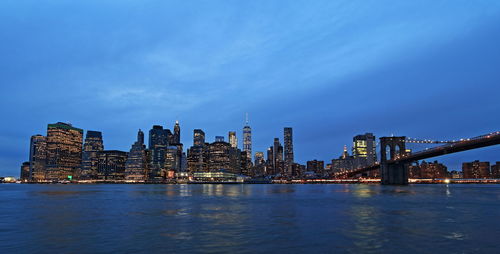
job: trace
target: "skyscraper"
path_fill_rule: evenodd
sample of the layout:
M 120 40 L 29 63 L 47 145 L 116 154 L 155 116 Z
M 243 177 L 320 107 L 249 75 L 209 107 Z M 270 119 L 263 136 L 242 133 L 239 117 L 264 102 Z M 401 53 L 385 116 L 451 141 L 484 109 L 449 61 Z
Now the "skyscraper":
M 144 134 L 140 129 L 138 132 L 138 139 L 132 146 L 127 158 L 125 165 L 125 180 L 142 181 L 147 180 L 149 173 L 149 164 L 150 160 L 149 159 L 150 155 L 144 144 Z
M 193 145 L 188 149 L 187 160 L 187 166 L 188 172 L 197 172 L 208 171 L 207 162 L 208 164 L 208 148 L 205 142 L 205 133 L 200 129 L 194 129 L 193 134 Z
M 246 116 L 246 124 L 243 129 L 243 151 L 247 152 L 247 159 L 250 160 L 252 159 L 252 137 L 251 128 L 248 123 L 248 113 Z
M 282 174 L 284 173 L 284 169 L 283 152 L 284 154 L 283 147 L 278 139 L 280 138 L 275 138 L 274 140 L 273 149 L 274 155 L 273 153 L 274 162 L 273 164 L 274 170 L 276 174 L 280 173 Z
M 291 175 L 292 175 L 292 166 L 294 162 L 293 140 L 292 129 L 291 127 L 290 127 L 285 127 L 284 130 L 284 154 L 285 168 L 286 174 Z
M 41 135 L 35 135 L 31 137 L 30 144 L 29 173 L 28 177 L 30 181 L 40 181 L 46 179 L 46 164 L 47 154 L 46 150 L 47 148 L 46 137 Z
M 181 136 L 180 130 L 181 132 L 179 122 L 177 119 L 174 126 L 174 142 L 175 144 L 179 144 L 180 142 L 180 134 Z
M 200 129 L 194 129 L 193 138 L 193 145 L 196 146 L 200 146 L 205 144 L 205 133 Z
M 262 152 L 256 152 L 254 158 L 254 164 L 257 165 L 255 166 L 260 165 L 265 163 L 264 157 L 264 153 Z
M 98 158 L 97 153 L 104 150 L 102 135 L 102 133 L 97 131 L 87 131 L 83 150 L 82 163 L 82 168 L 80 178 L 83 179 L 93 179 L 97 178 L 98 162 Z
M 148 147 L 151 151 L 156 145 L 160 145 L 167 146 L 168 144 L 168 139 L 166 130 L 163 129 L 163 126 L 159 125 L 154 125 L 150 131 L 149 132 L 149 142 Z
M 54 124 L 48 124 L 47 131 L 47 162 L 46 166 L 48 179 L 56 180 L 71 179 L 78 176 L 82 160 L 82 152 L 83 130 L 72 126 L 71 124 L 59 122 Z
M 236 136 L 236 132 L 232 131 L 230 131 L 228 135 L 228 139 L 231 146 L 231 147 L 236 148 L 237 148 L 238 144 L 237 138 Z
M 23 181 L 29 181 L 30 179 L 30 162 L 23 162 L 21 168 L 20 175 L 20 179 Z
M 127 158 L 127 153 L 123 151 L 113 150 L 106 150 L 97 152 L 98 164 L 97 169 L 97 178 L 104 180 L 123 180 L 125 175 L 126 164 Z

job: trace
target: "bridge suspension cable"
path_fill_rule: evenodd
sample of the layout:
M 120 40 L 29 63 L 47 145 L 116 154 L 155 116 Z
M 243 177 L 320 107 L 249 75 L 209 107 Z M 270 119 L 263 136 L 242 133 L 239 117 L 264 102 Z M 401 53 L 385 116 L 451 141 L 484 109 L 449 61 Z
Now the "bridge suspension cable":
M 451 140 L 447 140 L 441 141 L 437 140 L 425 139 L 420 139 L 408 137 L 406 137 L 405 142 L 406 143 L 426 144 L 450 144 L 465 141 L 471 140 L 469 139 Z

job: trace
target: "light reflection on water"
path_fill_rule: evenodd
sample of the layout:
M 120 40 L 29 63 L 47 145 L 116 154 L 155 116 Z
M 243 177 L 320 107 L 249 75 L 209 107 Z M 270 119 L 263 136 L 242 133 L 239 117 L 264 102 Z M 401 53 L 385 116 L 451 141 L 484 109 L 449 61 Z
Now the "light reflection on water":
M 3 253 L 18 253 L 57 252 L 63 253 L 130 252 L 148 253 L 153 252 L 282 252 L 290 253 L 313 252 L 370 253 L 429 252 L 457 252 L 462 253 L 495 252 L 498 242 L 496 238 L 500 222 L 492 218 L 498 217 L 499 185 L 424 185 L 402 186 L 358 185 L 317 185 L 0 185 L 0 197 L 2 201 L 0 216 L 0 248 Z

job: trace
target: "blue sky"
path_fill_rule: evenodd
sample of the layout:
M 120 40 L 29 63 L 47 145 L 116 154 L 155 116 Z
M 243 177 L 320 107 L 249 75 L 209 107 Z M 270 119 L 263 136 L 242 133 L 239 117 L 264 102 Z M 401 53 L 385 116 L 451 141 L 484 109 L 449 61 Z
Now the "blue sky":
M 392 134 L 434 139 L 451 139 L 475 136 L 500 129 L 500 71 L 500 1 L 382 1 L 130 1 L 35 1 L 0 1 L 0 107 L 3 123 L 0 127 L 0 175 L 18 175 L 20 164 L 28 158 L 30 135 L 45 134 L 47 123 L 66 121 L 86 130 L 102 130 L 106 149 L 128 150 L 135 139 L 137 129 L 149 130 L 154 123 L 172 128 L 176 119 L 180 120 L 184 145 L 192 145 L 192 129 L 202 128 L 211 142 L 217 134 L 227 136 L 227 131 L 236 130 L 240 141 L 245 112 L 249 113 L 253 133 L 254 151 L 264 151 L 277 136 L 282 140 L 283 126 L 293 126 L 296 160 L 302 163 L 310 159 L 330 160 L 340 155 L 344 144 L 350 145 L 353 135 L 371 131 L 378 137 Z M 460 169 L 461 162 L 475 159 L 500 161 L 500 147 L 492 147 L 438 158 L 452 169 Z

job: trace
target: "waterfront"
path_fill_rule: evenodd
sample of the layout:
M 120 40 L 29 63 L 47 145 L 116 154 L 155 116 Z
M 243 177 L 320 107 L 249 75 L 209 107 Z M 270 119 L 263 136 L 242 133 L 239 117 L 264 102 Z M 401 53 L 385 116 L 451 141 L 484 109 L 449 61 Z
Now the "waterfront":
M 2 203 L 0 217 L 0 247 L 3 253 L 89 253 L 212 252 L 250 253 L 259 252 L 298 253 L 303 252 L 328 253 L 427 253 L 431 250 L 437 253 L 493 253 L 498 251 L 500 223 L 497 219 L 500 197 L 500 185 L 473 184 L 388 186 L 374 185 L 279 185 L 63 185 L 46 185 L 4 184 L 0 187 L 0 196 Z

